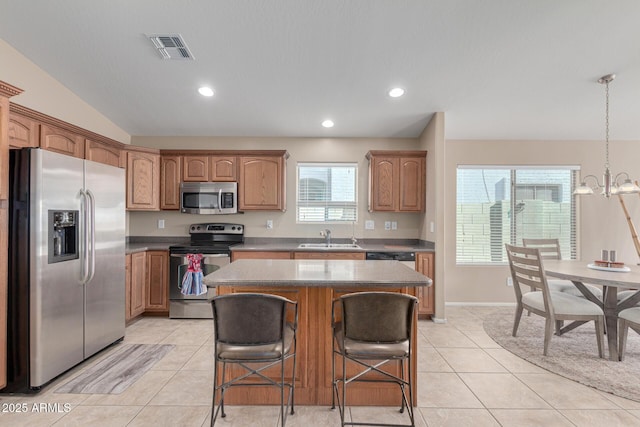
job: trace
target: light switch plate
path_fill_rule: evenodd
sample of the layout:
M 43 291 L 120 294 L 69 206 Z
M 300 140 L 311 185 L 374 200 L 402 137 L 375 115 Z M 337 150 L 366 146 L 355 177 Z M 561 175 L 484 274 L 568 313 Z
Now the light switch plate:
M 366 220 L 365 223 L 365 229 L 368 230 L 373 230 L 374 228 L 374 221 L 372 220 Z
M 270 219 L 266 221 L 266 228 L 269 229 L 273 229 L 273 220 L 270 220 Z
M 163 219 L 159 219 L 158 222 L 158 229 L 164 229 L 165 227 L 165 220 Z
M 398 226 L 398 225 L 397 221 L 392 221 L 391 225 L 391 229 L 393 230 L 397 230 Z

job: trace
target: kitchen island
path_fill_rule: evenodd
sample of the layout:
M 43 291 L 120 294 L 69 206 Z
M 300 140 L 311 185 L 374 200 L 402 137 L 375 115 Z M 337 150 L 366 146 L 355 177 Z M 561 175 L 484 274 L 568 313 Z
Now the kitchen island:
M 209 286 L 216 286 L 218 295 L 243 292 L 255 292 L 279 295 L 297 301 L 299 306 L 298 345 L 298 364 L 295 395 L 296 404 L 309 405 L 330 405 L 332 393 L 331 366 L 332 331 L 331 326 L 331 307 L 333 299 L 350 292 L 377 291 L 398 292 L 415 295 L 417 287 L 431 286 L 432 280 L 397 261 L 331 260 L 304 260 L 282 259 L 274 260 L 246 259 L 236 261 L 205 277 L 203 282 Z M 354 383 L 349 388 L 347 400 L 350 405 L 376 405 L 393 406 L 400 405 L 400 395 L 396 384 L 364 383 Z M 230 389 L 225 398 L 225 403 L 238 404 L 279 404 L 279 394 L 271 388 L 263 387 Z M 411 373 L 416 379 L 417 345 L 417 331 L 414 329 L 413 353 Z M 397 374 L 399 369 L 389 367 Z M 417 399 L 417 393 L 414 389 L 413 397 Z M 336 369 L 342 370 L 338 361 Z M 277 375 L 274 369 L 270 374 Z

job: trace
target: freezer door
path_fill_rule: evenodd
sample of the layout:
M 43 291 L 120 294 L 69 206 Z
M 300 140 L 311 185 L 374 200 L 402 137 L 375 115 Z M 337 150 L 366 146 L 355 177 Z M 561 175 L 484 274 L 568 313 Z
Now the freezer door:
M 29 292 L 30 318 L 29 326 L 30 332 L 30 387 L 39 387 L 55 377 L 83 360 L 83 286 L 80 281 L 81 271 L 81 258 L 69 259 L 58 262 L 50 262 L 48 241 L 53 234 L 49 227 L 49 210 L 82 212 L 80 193 L 83 183 L 83 160 L 39 149 L 30 151 L 31 160 L 30 197 L 30 288 Z
M 85 357 L 89 357 L 110 344 L 124 337 L 125 327 L 125 182 L 125 170 L 90 161 L 85 161 L 85 188 L 88 198 L 92 200 L 94 216 L 93 222 L 93 231 L 89 230 L 90 251 L 90 279 L 85 287 L 86 308 L 85 313 Z

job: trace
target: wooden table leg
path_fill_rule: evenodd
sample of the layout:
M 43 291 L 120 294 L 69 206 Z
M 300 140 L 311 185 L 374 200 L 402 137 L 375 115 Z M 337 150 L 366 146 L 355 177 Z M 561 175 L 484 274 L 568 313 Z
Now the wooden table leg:
M 610 360 L 617 361 L 619 360 L 618 355 L 618 345 L 617 341 L 618 337 L 617 322 L 617 288 L 614 286 L 604 286 L 603 291 L 605 322 L 605 326 L 609 350 L 609 356 Z

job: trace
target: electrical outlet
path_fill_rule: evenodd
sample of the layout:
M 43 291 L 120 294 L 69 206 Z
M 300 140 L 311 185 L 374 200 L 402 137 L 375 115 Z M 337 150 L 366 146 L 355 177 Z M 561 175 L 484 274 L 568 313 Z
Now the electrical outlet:
M 385 221 L 384 226 L 385 230 L 390 230 L 391 228 L 391 222 L 389 221 Z
M 266 221 L 266 228 L 269 229 L 273 229 L 273 220 L 270 220 L 270 219 Z
M 165 227 L 165 220 L 163 219 L 159 219 L 157 225 L 158 229 L 164 229 Z
M 374 230 L 375 226 L 374 225 L 374 221 L 372 220 L 366 220 L 365 223 L 365 229 L 368 230 Z
M 397 221 L 392 221 L 391 225 L 391 229 L 393 230 L 397 230 L 398 226 L 398 225 Z
M 508 287 L 512 287 L 513 286 L 513 282 L 512 277 L 507 277 L 506 283 Z
M 433 233 L 435 232 L 435 224 L 432 220 L 430 223 L 430 232 Z

